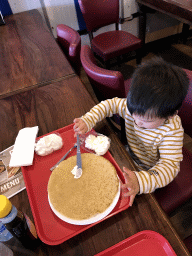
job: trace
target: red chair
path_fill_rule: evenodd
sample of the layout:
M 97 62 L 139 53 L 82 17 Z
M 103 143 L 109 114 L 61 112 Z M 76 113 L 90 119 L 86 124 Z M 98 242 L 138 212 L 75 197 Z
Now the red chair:
M 192 154 L 187 149 L 183 147 L 183 160 L 180 165 L 180 171 L 176 177 L 171 183 L 164 187 L 156 190 L 154 193 L 155 196 L 162 208 L 168 215 L 170 214 L 189 199 L 192 197 Z
M 182 105 L 182 106 L 179 111 L 179 116 L 181 117 L 182 123 L 185 133 L 189 135 L 192 139 L 192 71 L 188 70 L 185 70 L 188 76 L 190 83 L 188 92 L 186 97 Z
M 125 54 L 129 53 L 129 52 L 138 50 L 141 48 L 142 44 L 141 40 L 135 36 L 125 31 L 119 30 L 119 0 L 112 0 L 108 1 L 102 0 L 93 1 L 87 0 L 78 0 L 78 1 L 89 35 L 92 49 L 105 63 L 107 66 L 108 61 L 113 58 Z M 112 31 L 105 32 L 93 37 L 93 32 L 100 28 L 115 23 L 116 25 L 116 30 Z M 137 64 L 141 63 L 141 51 L 137 51 L 137 57 L 136 55 Z
M 192 235 L 191 235 L 185 239 L 184 242 L 187 248 L 191 254 L 192 256 Z
M 166 213 L 169 214 L 172 212 L 192 197 L 192 154 L 190 151 L 183 147 L 183 160 L 180 165 L 180 171 L 176 178 L 169 184 L 161 189 L 157 189 L 154 193 L 157 200 Z M 179 116 L 181 117 L 182 123 L 185 133 L 189 135 L 192 139 L 192 71 L 185 70 L 189 78 L 190 82 L 188 93 L 179 111 Z
M 66 25 L 62 24 L 58 24 L 60 25 L 57 25 L 57 41 L 59 45 L 65 54 L 75 71 L 79 76 L 80 73 L 81 65 L 80 58 L 81 42 L 81 38 L 78 32 L 75 30 Z
M 130 79 L 129 79 L 125 81 L 121 72 L 117 71 L 107 70 L 98 66 L 95 58 L 93 53 L 91 49 L 88 45 L 85 45 L 81 47 L 81 52 L 80 57 L 82 65 L 86 73 L 95 93 L 95 94 L 99 101 L 115 97 L 125 98 L 126 97 L 130 87 Z M 125 128 L 124 119 L 120 118 L 122 141 L 125 141 Z M 116 115 L 115 117 L 115 121 L 119 120 Z

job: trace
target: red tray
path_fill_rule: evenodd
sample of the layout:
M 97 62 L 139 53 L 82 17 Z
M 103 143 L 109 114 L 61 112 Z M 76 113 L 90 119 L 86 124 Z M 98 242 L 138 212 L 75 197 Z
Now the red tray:
M 22 167 L 22 171 L 24 178 L 28 195 L 29 200 L 33 215 L 36 227 L 39 238 L 45 243 L 51 245 L 55 245 L 60 244 L 74 236 L 93 226 L 102 221 L 128 208 L 129 206 L 129 198 L 123 197 L 120 193 L 120 198 L 117 204 L 111 213 L 103 219 L 95 223 L 88 225 L 75 225 L 69 224 L 59 219 L 52 211 L 49 205 L 48 201 L 48 197 L 47 186 L 49 178 L 51 174 L 50 168 L 71 148 L 76 141 L 74 137 L 73 124 L 65 127 L 54 131 L 60 134 L 63 140 L 64 145 L 60 150 L 56 151 L 49 155 L 45 156 L 38 156 L 36 153 L 34 157 L 33 165 L 25 167 Z M 124 182 L 124 178 L 122 172 L 120 168 L 117 164 L 114 159 L 108 151 L 104 156 L 107 159 L 113 164 L 121 181 Z M 67 157 L 77 154 L 75 148 Z M 83 149 L 81 149 L 82 154 L 83 153 L 87 152 Z
M 127 255 L 134 256 L 168 256 L 166 255 L 173 256 L 177 256 L 176 254 L 169 243 L 163 236 L 156 232 L 147 230 L 146 231 L 142 231 L 130 237 L 111 247 L 95 255 L 96 256 L 123 256 Z

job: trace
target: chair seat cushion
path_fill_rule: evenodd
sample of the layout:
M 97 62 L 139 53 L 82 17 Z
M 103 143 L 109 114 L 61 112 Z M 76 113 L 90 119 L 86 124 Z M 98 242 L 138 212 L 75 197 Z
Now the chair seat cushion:
M 164 187 L 156 190 L 154 194 L 157 200 L 161 206 L 164 211 L 168 214 L 169 214 L 188 200 L 192 195 L 192 155 L 190 151 L 189 151 L 185 148 L 183 148 L 183 160 L 180 165 L 180 171 L 177 176 L 171 183 Z
M 111 31 L 103 33 L 100 34 L 93 38 L 91 46 L 92 46 L 92 50 L 98 55 L 105 61 L 106 61 L 117 56 L 119 56 L 138 49 L 141 48 L 141 39 L 140 39 L 129 33 L 125 31 L 117 30 L 115 31 Z

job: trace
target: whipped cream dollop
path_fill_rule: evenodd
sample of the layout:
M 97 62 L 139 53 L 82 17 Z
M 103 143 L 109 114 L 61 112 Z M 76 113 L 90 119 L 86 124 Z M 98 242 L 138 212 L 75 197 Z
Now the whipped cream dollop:
M 93 135 L 90 135 L 86 138 L 85 143 L 85 147 L 91 150 L 94 150 L 97 155 L 104 155 L 108 150 L 110 146 L 110 139 L 108 137 L 101 135 L 97 136 Z
M 82 169 L 77 167 L 77 165 L 76 165 L 71 172 L 74 176 L 75 179 L 77 179 L 81 177 L 82 173 Z
M 41 156 L 44 156 L 49 154 L 56 150 L 58 150 L 63 146 L 63 142 L 61 137 L 59 135 L 55 134 L 50 134 L 48 135 L 43 137 L 36 143 L 35 148 L 36 153 Z

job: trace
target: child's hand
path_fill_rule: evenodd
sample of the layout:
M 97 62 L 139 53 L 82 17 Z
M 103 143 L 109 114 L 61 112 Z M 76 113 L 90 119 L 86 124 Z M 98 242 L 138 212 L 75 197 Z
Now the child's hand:
M 76 135 L 77 134 L 85 134 L 88 130 L 88 128 L 86 124 L 83 120 L 79 118 L 75 118 L 73 122 L 74 122 L 74 127 L 75 137 Z
M 132 206 L 134 200 L 136 195 L 138 194 L 140 189 L 139 184 L 137 177 L 134 172 L 130 170 L 127 168 L 123 167 L 124 175 L 125 181 L 126 183 L 122 185 L 122 188 L 123 190 L 128 189 L 128 191 L 127 191 L 122 195 L 126 196 L 130 196 L 130 200 L 129 205 Z

